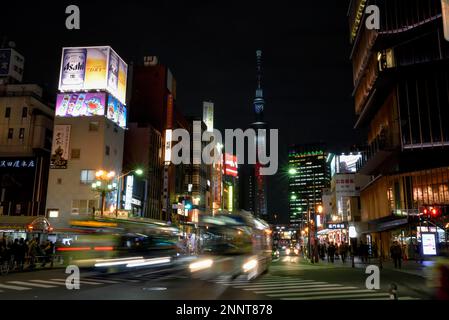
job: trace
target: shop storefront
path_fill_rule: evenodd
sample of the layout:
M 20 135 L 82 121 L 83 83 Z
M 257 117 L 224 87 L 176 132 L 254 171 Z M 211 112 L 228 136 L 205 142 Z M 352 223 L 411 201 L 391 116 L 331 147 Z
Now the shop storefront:
M 21 238 L 25 239 L 37 238 L 41 241 L 51 238 L 51 233 L 54 231 L 49 222 L 45 217 L 27 216 L 0 216 L 0 238 L 4 238 L 8 241 Z

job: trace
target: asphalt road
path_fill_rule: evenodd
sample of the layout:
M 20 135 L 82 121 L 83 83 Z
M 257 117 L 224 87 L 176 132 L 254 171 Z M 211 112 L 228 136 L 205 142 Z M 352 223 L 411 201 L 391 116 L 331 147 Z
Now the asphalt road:
M 310 265 L 298 257 L 282 257 L 277 261 L 272 262 L 269 272 L 252 281 L 239 277 L 233 280 L 220 276 L 209 279 L 193 279 L 185 266 L 169 266 L 158 269 L 150 268 L 136 269 L 128 272 L 109 274 L 91 271 L 81 271 L 80 289 L 68 290 L 65 284 L 66 275 L 63 269 L 56 269 L 17 273 L 0 276 L 0 300 L 26 299 L 31 300 L 64 299 L 101 300 L 105 299 L 132 300 L 198 300 L 267 300 L 278 299 L 287 300 L 348 299 L 389 300 L 388 290 L 392 282 L 397 283 L 399 300 L 430 299 L 429 290 L 423 277 L 392 270 L 382 270 L 380 274 L 380 290 L 369 290 L 364 286 L 367 276 L 364 269 L 345 267 L 338 265 Z

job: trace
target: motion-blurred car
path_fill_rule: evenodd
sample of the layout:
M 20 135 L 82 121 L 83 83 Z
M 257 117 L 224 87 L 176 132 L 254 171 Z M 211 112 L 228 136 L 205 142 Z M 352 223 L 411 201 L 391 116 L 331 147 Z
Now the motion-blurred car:
M 285 250 L 285 255 L 290 256 L 298 256 L 299 254 L 299 249 L 298 249 L 294 247 L 287 247 Z

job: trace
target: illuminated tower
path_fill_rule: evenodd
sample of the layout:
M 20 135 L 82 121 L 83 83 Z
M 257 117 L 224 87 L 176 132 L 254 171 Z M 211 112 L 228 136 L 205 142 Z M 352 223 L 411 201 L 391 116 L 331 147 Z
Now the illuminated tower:
M 263 118 L 263 114 L 265 102 L 263 98 L 262 79 L 262 50 L 256 50 L 256 66 L 257 84 L 255 96 L 253 104 L 254 108 L 256 121 L 250 126 L 256 130 L 257 135 L 256 140 L 258 149 L 262 144 L 266 146 L 267 142 L 265 137 L 259 136 L 257 130 L 260 129 L 267 129 L 267 126 Z M 257 156 L 257 162 L 253 169 L 254 179 L 254 211 L 255 215 L 264 219 L 268 219 L 267 200 L 267 191 L 266 176 L 259 175 L 261 166 Z

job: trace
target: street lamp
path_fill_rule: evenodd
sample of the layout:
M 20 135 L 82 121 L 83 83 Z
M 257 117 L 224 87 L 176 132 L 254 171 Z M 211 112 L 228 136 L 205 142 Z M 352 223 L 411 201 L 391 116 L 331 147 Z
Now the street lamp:
M 118 186 L 117 191 L 117 195 L 115 213 L 117 219 L 118 215 L 118 211 L 120 204 L 120 192 L 121 188 L 120 187 L 121 185 L 120 180 L 124 177 L 134 172 L 137 175 L 141 176 L 144 172 L 142 169 L 138 168 L 129 171 L 117 177 L 117 184 Z
M 104 213 L 105 203 L 107 193 L 112 192 L 115 187 L 114 184 L 111 184 L 110 181 L 115 175 L 114 171 L 107 172 L 103 170 L 98 170 L 95 174 L 95 175 L 98 180 L 91 185 L 93 190 L 99 192 L 101 196 L 101 215 L 102 217 Z
M 288 172 L 290 175 L 294 175 L 297 174 L 297 170 L 294 168 L 290 168 L 288 171 Z

